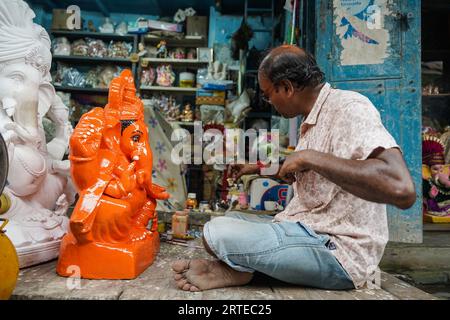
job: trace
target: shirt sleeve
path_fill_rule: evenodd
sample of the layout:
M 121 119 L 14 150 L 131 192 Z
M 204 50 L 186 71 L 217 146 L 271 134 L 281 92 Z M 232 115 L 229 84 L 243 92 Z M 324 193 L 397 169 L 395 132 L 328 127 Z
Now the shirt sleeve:
M 332 146 L 332 153 L 336 156 L 346 159 L 359 160 L 367 159 L 376 148 L 385 148 L 383 149 L 397 148 L 402 151 L 395 140 L 382 123 L 380 115 L 378 111 L 369 100 L 366 101 L 355 101 L 347 104 L 338 113 L 336 121 L 336 130 L 331 140 Z

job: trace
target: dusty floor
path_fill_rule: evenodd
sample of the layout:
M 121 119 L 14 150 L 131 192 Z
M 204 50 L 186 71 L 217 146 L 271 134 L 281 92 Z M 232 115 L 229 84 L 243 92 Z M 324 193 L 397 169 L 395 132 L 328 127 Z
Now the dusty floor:
M 63 278 L 56 275 L 55 271 L 56 261 L 21 270 L 16 288 L 11 299 L 116 299 L 167 299 L 222 299 L 226 300 L 249 299 L 273 300 L 277 299 L 324 300 L 370 300 L 374 299 L 385 300 L 408 299 L 434 299 L 436 298 L 386 273 L 382 273 L 382 285 L 380 289 L 369 289 L 345 291 L 336 291 L 320 290 L 289 285 L 263 276 L 257 276 L 248 286 L 218 289 L 195 293 L 181 291 L 176 287 L 172 276 L 171 265 L 173 261 L 182 258 L 196 258 L 207 257 L 207 253 L 202 249 L 170 244 L 163 242 L 156 262 L 135 280 L 81 280 L 78 287 L 74 279 Z M 192 244 L 199 245 L 200 243 L 193 242 Z

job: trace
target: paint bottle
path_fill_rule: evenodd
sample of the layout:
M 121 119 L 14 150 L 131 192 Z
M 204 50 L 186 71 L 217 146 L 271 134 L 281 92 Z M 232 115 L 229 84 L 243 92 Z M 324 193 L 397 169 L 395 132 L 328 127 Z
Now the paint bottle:
M 247 193 L 245 192 L 243 184 L 240 184 L 239 187 L 239 203 L 240 209 L 244 210 L 248 209 L 248 206 Z
M 186 209 L 195 209 L 197 206 L 196 194 L 194 193 L 189 193 L 188 195 L 188 199 L 186 201 Z
M 174 215 L 172 217 L 172 225 L 173 237 L 175 238 L 179 238 L 183 239 L 186 237 L 188 229 L 188 212 L 186 211 L 176 211 Z

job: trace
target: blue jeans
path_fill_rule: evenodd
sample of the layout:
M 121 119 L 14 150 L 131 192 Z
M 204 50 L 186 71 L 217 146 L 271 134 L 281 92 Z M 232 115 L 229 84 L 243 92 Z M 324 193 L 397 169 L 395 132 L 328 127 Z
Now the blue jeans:
M 234 269 L 241 272 L 260 272 L 282 281 L 294 284 L 332 290 L 355 289 L 352 280 L 331 252 L 333 245 L 327 235 L 318 234 L 300 222 L 272 222 L 273 217 L 266 215 L 256 215 L 237 212 L 230 212 L 226 216 L 214 218 L 205 224 L 203 232 L 206 241 L 209 247 L 218 258 Z

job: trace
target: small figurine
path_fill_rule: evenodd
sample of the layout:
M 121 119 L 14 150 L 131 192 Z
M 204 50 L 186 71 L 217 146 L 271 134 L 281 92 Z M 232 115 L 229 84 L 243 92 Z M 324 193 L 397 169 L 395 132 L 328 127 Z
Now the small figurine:
M 110 18 L 106 17 L 104 22 L 99 28 L 100 33 L 114 33 L 114 26 Z
M 176 48 L 172 53 L 172 58 L 175 59 L 185 59 L 186 57 L 185 49 L 183 48 Z
M 161 40 L 157 46 L 157 58 L 167 58 L 167 49 L 166 44 L 167 44 L 165 40 Z
M 93 33 L 97 32 L 97 30 L 92 20 L 89 20 L 87 26 L 89 32 L 93 32 Z
M 168 87 L 172 86 L 175 80 L 175 74 L 172 69 L 173 68 L 169 65 L 161 65 L 157 67 L 157 81 L 156 79 L 157 84 L 161 86 Z
M 197 57 L 196 48 L 191 48 L 189 49 L 188 49 L 186 58 L 188 59 L 192 59 L 193 60 L 197 59 Z
M 181 117 L 180 110 L 179 105 L 178 105 L 173 97 L 170 97 L 168 101 L 167 120 L 172 121 L 176 121 L 180 120 L 180 115 Z
M 191 105 L 190 103 L 187 103 L 184 107 L 183 113 L 181 117 L 181 121 L 186 122 L 193 122 L 194 118 L 194 114 L 192 110 Z

